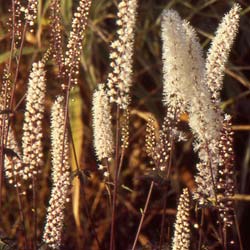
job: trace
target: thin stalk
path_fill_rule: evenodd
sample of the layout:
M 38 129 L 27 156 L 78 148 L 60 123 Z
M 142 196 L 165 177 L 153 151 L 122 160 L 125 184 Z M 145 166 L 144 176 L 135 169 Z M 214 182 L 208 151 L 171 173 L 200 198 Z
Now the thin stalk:
M 149 203 L 153 189 L 154 185 L 154 181 L 151 181 L 151 183 L 147 197 L 145 205 L 142 213 L 140 222 L 138 228 L 135 239 L 133 245 L 132 250 L 136 250 L 135 249 L 137 242 L 142 226 L 145 216 L 146 213 L 148 208 Z
M 167 194 L 165 192 L 166 192 L 167 188 L 166 187 L 166 191 L 165 189 L 164 191 L 165 194 L 163 200 L 164 198 L 163 205 L 163 212 L 161 220 L 161 224 L 160 237 L 159 250 L 163 249 L 162 248 L 162 247 L 164 240 L 164 229 L 165 225 L 166 211 L 167 198 Z
M 220 243 L 223 248 L 223 250 L 226 250 L 225 246 L 226 242 L 225 239 L 224 226 L 222 221 L 220 221 L 219 224 L 219 239 Z
M 26 98 L 26 94 L 24 94 L 16 105 L 14 109 L 13 108 L 13 112 L 14 114 L 25 99 Z
M 123 148 L 122 147 L 120 162 L 119 161 L 118 175 L 118 179 L 120 175 L 120 174 L 123 161 L 125 153 L 125 149 Z
M 204 222 L 204 210 L 202 207 L 201 212 L 201 221 L 199 227 L 199 237 L 198 246 L 198 250 L 201 250 L 202 240 L 202 229 Z
M 234 207 L 234 218 L 237 234 L 237 235 L 240 247 L 240 250 L 243 250 L 243 245 L 242 241 L 241 236 L 239 225 L 236 213 L 236 209 Z
M 111 226 L 110 245 L 110 250 L 115 250 L 115 243 L 114 245 L 115 237 L 115 228 L 116 210 L 117 191 L 118 187 L 118 177 L 119 151 L 119 133 L 120 125 L 119 127 L 120 109 L 118 105 L 116 107 L 116 137 L 115 156 L 114 175 L 114 186 L 113 193 L 112 212 Z
M 37 198 L 36 181 L 36 177 L 33 173 L 32 180 L 32 185 L 33 201 L 33 216 L 34 230 L 33 247 L 34 250 L 38 249 L 37 248 Z
M 25 243 L 24 249 L 27 250 L 28 242 L 27 238 L 27 234 L 25 224 L 23 209 L 22 201 L 19 188 L 17 179 L 15 177 L 15 182 L 17 197 L 19 213 L 20 218 L 22 226 L 22 230 L 24 235 L 24 245 Z
M 27 28 L 27 22 L 25 22 L 22 35 L 21 42 L 19 50 L 19 54 L 17 59 L 17 63 L 14 79 L 13 83 L 11 96 L 10 103 L 10 108 L 12 111 L 12 108 L 14 100 L 14 94 L 16 86 L 16 83 L 18 78 L 19 70 L 22 54 L 24 44 L 25 36 Z
M 8 73 L 10 73 L 12 64 L 12 59 L 14 51 L 15 41 L 15 32 L 16 34 L 15 28 L 15 24 L 16 20 L 15 15 L 15 2 L 16 1 L 12 0 L 12 36 L 11 47 L 9 60 L 8 67 Z
M 223 244 L 224 250 L 227 250 L 227 229 L 225 225 L 224 224 L 222 231 L 223 229 Z
M 1 135 L 2 139 L 1 141 L 0 160 L 0 207 L 1 209 L 2 195 L 2 183 L 3 173 L 2 175 L 3 169 L 4 160 L 3 153 L 4 145 L 6 145 L 10 123 L 9 120 L 9 114 L 7 114 L 8 118 L 7 117 L 8 123 L 6 133 L 4 133 L 4 128 L 5 126 L 1 129 Z M 17 80 L 19 71 L 20 64 L 22 53 L 24 43 L 25 35 L 27 27 L 27 22 L 25 22 L 25 23 L 22 36 L 21 41 L 19 52 L 19 55 L 17 61 L 17 65 L 11 93 L 10 102 L 10 110 L 12 110 L 12 108 L 14 101 L 14 96 L 16 85 Z M 3 123 L 5 124 L 5 122 Z

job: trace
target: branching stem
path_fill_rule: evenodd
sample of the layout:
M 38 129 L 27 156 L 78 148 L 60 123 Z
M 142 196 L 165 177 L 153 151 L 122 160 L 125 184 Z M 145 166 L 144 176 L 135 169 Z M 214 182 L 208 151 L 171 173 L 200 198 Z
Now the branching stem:
M 151 181 L 151 183 L 147 197 L 145 205 L 142 213 L 140 222 L 138 228 L 135 239 L 133 245 L 132 250 L 135 250 L 136 245 L 139 237 L 142 226 L 145 216 L 146 213 L 148 208 L 149 203 L 153 189 L 154 185 L 154 181 Z

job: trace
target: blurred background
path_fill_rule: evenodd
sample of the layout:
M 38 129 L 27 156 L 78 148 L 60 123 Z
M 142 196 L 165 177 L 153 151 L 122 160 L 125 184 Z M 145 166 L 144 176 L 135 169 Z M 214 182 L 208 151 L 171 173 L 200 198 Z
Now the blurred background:
M 144 206 L 151 180 L 155 179 L 157 185 L 154 189 L 150 204 L 139 239 L 138 249 L 156 249 L 159 242 L 161 216 L 163 212 L 163 202 L 167 196 L 164 242 L 166 250 L 171 243 L 175 218 L 177 201 L 183 187 L 194 188 L 195 165 L 197 157 L 192 148 L 193 138 L 187 123 L 188 119 L 187 115 L 183 114 L 181 125 L 188 138 L 186 142 L 176 144 L 168 191 L 158 178 L 150 174 L 150 169 L 153 167 L 145 151 L 145 136 L 146 122 L 149 114 L 153 114 L 160 125 L 165 115 L 162 103 L 162 71 L 160 25 L 162 10 L 170 8 L 177 10 L 182 18 L 189 20 L 197 32 L 205 54 L 216 29 L 222 17 L 231 7 L 234 2 L 238 2 L 242 7 L 239 33 L 235 42 L 225 74 L 221 108 L 233 116 L 233 121 L 236 177 L 237 181 L 237 193 L 249 195 L 250 124 L 250 1 L 212 0 L 171 0 L 139 0 L 134 57 L 134 65 L 130 128 L 130 139 L 121 174 L 118 195 L 118 204 L 116 241 L 117 249 L 121 250 L 130 249 L 134 239 L 141 214 L 140 210 Z M 109 45 L 115 35 L 116 24 L 117 1 L 107 0 L 93 0 L 81 61 L 79 85 L 71 91 L 70 109 L 71 125 L 77 155 L 81 169 L 90 174 L 88 179 L 84 174 L 82 183 L 78 178 L 74 178 L 71 194 L 72 198 L 65 212 L 65 225 L 63 235 L 63 249 L 98 249 L 97 238 L 102 249 L 109 249 L 110 214 L 109 194 L 102 180 L 102 176 L 97 172 L 97 165 L 93 145 L 92 122 L 91 112 L 93 91 L 98 83 L 105 82 L 109 71 Z M 44 167 L 38 181 L 38 237 L 41 242 L 51 185 L 50 176 L 50 109 L 56 95 L 62 93 L 56 76 L 57 71 L 53 61 L 49 60 L 47 67 L 47 85 L 46 112 L 44 122 Z M 40 0 L 39 4 L 38 19 L 34 34 L 27 32 L 23 51 L 15 98 L 16 104 L 20 101 L 26 90 L 28 77 L 32 62 L 40 60 L 48 48 L 50 32 L 49 21 L 49 0 Z M 0 238 L 7 238 L 10 245 L 21 238 L 20 225 L 15 189 L 4 180 L 2 192 L 2 202 L 0 222 Z M 6 23 L 10 17 L 8 10 L 11 5 L 11 0 L 0 0 L 0 72 L 2 76 L 4 65 L 8 60 L 10 51 L 10 37 Z M 250 227 L 250 201 L 238 200 L 235 205 L 244 249 L 250 249 L 249 231 Z M 204 226 L 204 249 L 220 249 L 216 243 L 216 222 L 211 211 L 205 211 L 206 222 Z M 78 0 L 62 0 L 62 17 L 65 30 L 64 34 L 66 42 L 70 30 L 72 13 L 78 4 Z M 23 115 L 26 102 L 22 102 L 11 121 L 16 133 L 17 141 L 21 142 Z M 30 226 L 31 214 L 29 210 L 29 192 L 25 200 L 27 207 L 24 211 L 27 221 L 27 231 L 32 230 Z M 192 227 L 192 250 L 197 245 L 198 229 Z M 198 222 L 194 211 L 192 218 L 193 225 Z M 75 163 L 72 159 L 72 169 L 75 170 Z

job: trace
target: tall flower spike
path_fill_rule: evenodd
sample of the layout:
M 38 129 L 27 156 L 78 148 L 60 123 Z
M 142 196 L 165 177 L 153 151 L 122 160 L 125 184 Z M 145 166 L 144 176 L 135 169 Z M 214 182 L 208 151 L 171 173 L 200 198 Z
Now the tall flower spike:
M 51 25 L 50 23 L 51 31 L 51 44 L 53 49 L 52 50 L 52 55 L 59 68 L 59 77 L 62 77 L 63 75 L 64 62 L 63 47 L 62 25 L 62 19 L 60 9 L 61 0 L 54 0 L 51 2 L 50 11 L 50 19 Z
M 202 59 L 201 50 L 197 40 L 195 32 L 186 21 L 182 21 L 178 14 L 175 11 L 169 10 L 163 12 L 162 28 L 163 50 L 164 95 L 163 102 L 170 107 L 174 108 L 178 107 L 182 111 L 186 110 L 189 114 L 189 124 L 193 131 L 195 138 L 195 149 L 198 150 L 202 166 L 201 183 L 205 177 L 206 181 L 202 187 L 208 196 L 215 197 L 215 182 L 217 173 L 218 155 L 218 148 L 217 143 L 220 137 L 220 132 L 222 124 L 221 119 L 213 108 L 210 92 L 203 82 L 204 78 L 204 60 Z
M 181 107 L 181 111 L 187 108 L 187 102 L 181 90 L 184 87 L 186 90 L 185 82 L 189 82 L 189 75 L 187 75 L 186 63 L 183 63 L 183 59 L 187 60 L 186 59 L 187 48 L 184 42 L 185 40 L 185 32 L 182 26 L 182 21 L 177 12 L 172 10 L 168 10 L 163 12 L 162 17 L 162 22 L 161 29 L 162 27 L 163 53 L 163 92 L 163 104 L 167 106 L 174 107 Z
M 179 200 L 179 204 L 177 208 L 177 212 L 176 219 L 175 227 L 172 250 L 189 250 L 190 242 L 190 224 L 189 220 L 190 212 L 190 200 L 189 196 L 188 189 L 185 188 L 182 193 Z
M 14 39 L 16 48 L 18 46 L 21 39 L 22 33 L 21 29 L 22 25 L 22 21 L 21 17 L 22 11 L 21 13 L 22 7 L 20 0 L 14 0 L 16 1 L 12 1 L 12 8 L 10 9 L 11 15 L 12 13 L 12 18 L 10 18 L 8 23 L 10 34 L 11 32 L 11 39 Z M 14 10 L 14 14 L 13 12 Z
M 213 40 L 206 61 L 206 71 L 204 79 L 204 84 L 206 84 L 212 96 L 211 97 L 215 112 L 222 118 L 222 115 L 219 107 L 220 101 L 220 92 L 222 88 L 223 79 L 225 66 L 236 35 L 238 30 L 239 22 L 239 14 L 241 7 L 237 4 L 235 4 L 228 14 L 223 19 L 217 30 L 216 35 Z M 232 143 L 231 122 L 226 118 L 230 116 L 225 115 L 223 125 L 220 129 L 220 136 L 217 142 L 216 153 L 218 152 L 218 163 L 217 161 L 218 175 L 214 174 L 215 188 L 219 194 L 227 197 L 233 194 L 234 190 L 234 181 L 232 177 L 233 171 L 233 160 Z M 211 172 L 206 168 L 207 163 L 202 162 L 197 165 L 198 175 L 195 177 L 197 185 L 197 194 L 193 197 L 198 199 L 200 204 L 204 204 L 204 200 L 202 197 L 206 196 L 211 198 L 215 198 L 208 189 L 209 181 L 208 172 Z M 221 216 L 224 224 L 228 226 L 232 224 L 232 215 L 233 207 L 231 201 L 228 201 L 228 207 L 225 205 L 226 201 L 220 201 L 219 202 L 220 217 Z M 216 164 L 211 162 L 212 167 L 215 173 Z M 211 152 L 212 155 L 216 156 L 212 150 Z
M 112 42 L 111 46 L 110 61 L 111 71 L 108 75 L 107 83 L 108 89 L 108 93 L 111 103 L 113 102 L 117 103 L 120 108 L 126 109 L 130 101 L 130 89 L 132 81 L 132 60 L 134 48 L 134 39 L 136 18 L 137 0 L 122 0 L 118 6 L 118 17 L 117 21 L 118 29 L 117 34 L 118 36 L 116 40 Z
M 67 133 L 65 137 L 64 136 L 64 119 L 65 121 L 64 112 L 64 99 L 62 96 L 58 96 L 55 102 L 52 107 L 51 114 L 51 129 L 52 159 L 52 179 L 54 183 L 56 183 L 60 176 L 64 173 L 69 171 L 70 169 L 69 161 L 68 157 L 69 153 L 68 142 L 68 138 Z M 65 138 L 64 149 L 63 151 L 63 138 Z M 64 154 L 62 157 L 62 152 L 64 152 Z
M 48 244 L 51 248 L 56 249 L 60 248 L 61 242 L 61 236 L 63 227 L 64 217 L 64 211 L 67 200 L 69 190 L 70 186 L 70 175 L 69 152 L 69 147 L 68 136 L 65 137 L 65 141 L 64 150 L 62 145 L 64 129 L 64 99 L 62 96 L 58 96 L 52 108 L 51 122 L 52 138 L 52 182 L 53 184 L 51 196 L 47 212 L 47 218 L 43 236 L 43 241 Z
M 216 32 L 215 37 L 213 38 L 211 46 L 208 52 L 206 63 L 206 78 L 205 82 L 209 87 L 212 93 L 213 99 L 218 100 L 220 95 L 220 91 L 222 87 L 224 74 L 225 66 L 228 60 L 229 55 L 232 48 L 233 43 L 238 32 L 239 22 L 240 17 L 239 15 L 241 8 L 238 4 L 234 4 L 233 8 L 224 17 Z
M 77 84 L 77 77 L 79 73 L 80 55 L 82 51 L 82 42 L 84 37 L 84 33 L 86 28 L 89 14 L 89 10 L 91 5 L 91 0 L 80 0 L 72 21 L 72 29 L 70 33 L 68 42 L 67 47 L 65 62 L 66 67 L 67 66 L 66 70 L 69 75 L 69 79 L 70 79 L 72 84 Z
M 129 142 L 129 123 L 130 113 L 129 109 L 126 109 L 122 117 L 121 118 L 121 148 L 125 149 L 128 148 Z
M 153 117 L 149 117 L 146 130 L 146 151 L 148 155 L 153 161 L 157 171 L 165 171 L 167 167 L 169 160 L 171 149 L 171 145 L 172 141 L 176 138 L 177 133 L 176 132 L 177 130 L 176 125 L 177 121 L 174 112 L 169 108 L 167 113 L 164 119 L 161 129 L 157 128 L 156 125 L 157 124 Z
M 28 5 L 26 10 L 25 8 L 25 18 L 27 22 L 31 32 L 34 32 L 33 27 L 37 18 L 38 4 L 38 0 L 28 0 Z
M 14 133 L 11 126 L 9 126 L 8 136 L 6 141 L 8 125 L 8 114 L 10 102 L 11 85 L 10 76 L 8 73 L 7 68 L 4 68 L 3 79 L 0 94 L 0 109 L 2 113 L 0 116 L 0 123 L 1 143 L 7 143 L 4 145 L 6 150 L 4 154 L 4 166 L 5 174 L 9 183 L 15 185 L 21 185 L 17 181 L 17 176 L 21 173 L 22 169 L 21 153 L 15 138 Z
M 218 203 L 220 215 L 221 219 L 225 225 L 229 227 L 233 225 L 233 217 L 234 205 L 232 200 L 230 200 L 235 193 L 234 169 L 234 163 L 233 140 L 233 133 L 232 129 L 231 116 L 226 114 L 224 118 L 223 128 L 221 138 L 219 142 L 220 153 L 221 161 L 219 165 L 218 181 L 217 188 L 219 197 L 219 201 Z
M 42 144 L 42 122 L 44 115 L 44 107 L 46 86 L 44 64 L 40 61 L 37 63 L 33 63 L 32 68 L 29 79 L 26 100 L 26 107 L 24 115 L 23 134 L 22 141 L 23 159 L 24 167 L 22 175 L 23 179 L 27 179 L 31 177 L 34 173 L 35 176 L 39 170 L 39 168 L 42 164 L 43 151 Z
M 64 212 L 67 200 L 70 184 L 69 175 L 65 171 L 59 178 L 53 186 L 52 189 L 51 197 L 49 201 L 49 205 L 47 211 L 47 215 L 45 227 L 43 237 L 43 241 L 50 247 L 54 249 L 59 249 L 61 244 L 62 232 L 64 220 Z
M 93 106 L 92 110 L 93 114 L 93 119 L 94 141 L 94 145 L 97 157 L 100 162 L 104 159 L 109 159 L 112 155 L 114 150 L 114 146 L 112 130 L 111 113 L 111 108 L 109 102 L 108 97 L 104 89 L 104 84 L 99 84 L 98 87 L 93 96 Z
M 16 139 L 14 135 L 14 133 L 11 127 L 9 129 L 7 142 L 6 147 L 7 148 L 11 150 L 11 153 L 9 154 L 5 154 L 5 161 L 4 163 L 5 173 L 9 183 L 11 184 L 18 185 L 22 185 L 19 183 L 17 183 L 18 179 L 18 177 L 22 172 L 22 163 L 20 150 L 16 141 Z

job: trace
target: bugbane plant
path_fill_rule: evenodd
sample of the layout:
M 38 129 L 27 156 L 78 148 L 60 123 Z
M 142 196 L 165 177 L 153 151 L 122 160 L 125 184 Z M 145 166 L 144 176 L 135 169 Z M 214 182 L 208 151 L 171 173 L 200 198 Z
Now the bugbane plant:
M 229 227 L 233 225 L 234 205 L 232 198 L 235 193 L 235 180 L 234 173 L 235 175 L 234 162 L 233 139 L 233 134 L 231 116 L 226 114 L 224 115 L 223 128 L 221 133 L 221 137 L 219 142 L 220 156 L 220 163 L 219 165 L 217 189 L 219 198 L 218 199 L 218 203 L 220 215 L 221 221 L 222 219 L 223 224 Z
M 177 133 L 176 122 L 177 120 L 175 116 L 173 110 L 169 109 L 166 114 L 160 131 L 156 126 L 156 121 L 152 116 L 148 119 L 146 131 L 146 151 L 148 155 L 153 161 L 156 168 L 152 169 L 164 172 L 167 168 L 170 159 L 170 153 L 172 149 L 172 145 L 173 141 L 176 137 Z
M 172 250 L 189 250 L 190 244 L 191 231 L 190 230 L 190 223 L 189 219 L 190 213 L 190 199 L 188 191 L 189 190 L 185 188 L 179 199 L 179 203 L 177 209 L 176 220 L 174 228 L 174 234 L 172 246 Z
M 54 249 L 58 249 L 59 248 L 61 244 L 63 224 L 64 222 L 64 211 L 67 200 L 69 188 L 69 177 L 68 173 L 63 173 L 59 178 L 54 184 L 52 188 L 51 196 L 49 201 L 49 205 L 47 211 L 47 215 L 45 227 L 43 237 L 43 241 L 49 246 Z
M 220 92 L 222 88 L 225 67 L 231 50 L 235 39 L 238 32 L 239 25 L 240 13 L 241 8 L 240 8 L 239 4 L 235 4 L 229 12 L 225 15 L 216 31 L 215 36 L 212 40 L 212 43 L 209 49 L 206 61 L 206 69 L 205 84 L 207 84 L 212 93 L 213 99 L 219 101 L 220 99 Z
M 136 18 L 137 0 L 122 0 L 118 5 L 118 15 L 117 24 L 118 28 L 117 33 L 117 38 L 111 43 L 110 64 L 111 70 L 108 75 L 107 84 L 108 89 L 107 93 L 109 97 L 111 103 L 116 103 L 122 109 L 126 109 L 130 101 L 130 94 L 129 94 L 132 81 L 132 68 L 134 45 L 135 26 Z
M 28 0 L 27 3 L 27 7 L 28 8 L 24 9 L 25 15 L 25 19 L 29 27 L 31 32 L 35 32 L 34 31 L 33 27 L 35 23 L 37 18 L 38 6 L 38 0 Z
M 51 116 L 51 131 L 52 161 L 52 178 L 54 183 L 56 183 L 59 178 L 64 172 L 68 172 L 70 169 L 68 156 L 68 138 L 67 133 L 65 137 L 64 136 L 64 99 L 62 96 L 58 96 L 53 106 L 52 105 Z M 65 148 L 63 148 L 63 142 L 62 144 L 63 139 L 65 140 L 64 145 Z
M 44 115 L 44 108 L 46 85 L 46 79 L 44 65 L 45 64 L 41 61 L 33 63 L 29 78 L 28 85 L 26 100 L 26 106 L 24 115 L 23 134 L 22 140 L 23 160 L 24 167 L 21 175 L 23 179 L 27 179 L 38 173 L 43 162 L 42 131 L 42 122 Z
M 98 87 L 93 96 L 93 105 L 92 110 L 93 118 L 94 140 L 94 145 L 96 153 L 97 159 L 101 162 L 106 159 L 107 160 L 111 157 L 114 151 L 114 146 L 112 130 L 111 113 L 111 109 L 106 91 L 104 89 L 104 85 L 99 83 Z
M 9 20 L 8 26 L 9 24 L 9 30 L 11 34 L 11 38 L 13 41 L 13 45 L 18 46 L 21 39 L 22 33 L 21 29 L 23 25 L 22 20 L 22 11 L 23 7 L 20 1 L 21 0 L 14 0 L 16 1 L 12 1 L 12 7 L 10 10 L 12 16 Z
M 204 182 L 198 186 L 203 193 L 204 197 L 215 197 L 215 190 L 218 160 L 218 151 L 217 144 L 219 140 L 221 126 L 221 119 L 213 108 L 210 92 L 203 82 L 204 76 L 204 61 L 202 57 L 201 49 L 194 30 L 188 22 L 182 20 L 176 11 L 168 10 L 163 13 L 162 24 L 163 53 L 164 95 L 163 102 L 170 107 L 179 107 L 181 113 L 185 111 L 189 113 L 189 123 L 195 137 L 194 147 L 198 151 L 200 160 L 200 168 L 203 172 Z
M 79 73 L 80 56 L 82 49 L 82 44 L 84 36 L 85 29 L 86 29 L 89 12 L 89 11 L 91 4 L 91 0 L 80 0 L 77 8 L 74 14 L 74 16 L 72 20 L 72 29 L 71 29 L 67 45 L 67 49 L 65 59 L 66 71 L 68 75 L 69 79 L 69 81 L 73 84 L 77 84 L 77 77 Z
M 10 76 L 5 67 L 3 75 L 3 79 L 0 94 L 0 109 L 2 112 L 0 119 L 1 141 L 4 145 L 7 151 L 4 155 L 4 166 L 5 174 L 9 183 L 15 185 L 20 185 L 20 183 L 17 183 L 18 176 L 19 176 L 22 170 L 21 152 L 15 137 L 14 132 L 11 126 L 8 127 L 8 118 L 10 110 L 9 111 L 11 85 Z
M 240 8 L 238 4 L 235 4 L 229 12 L 223 19 L 217 30 L 208 53 L 205 70 L 204 83 L 210 90 L 213 107 L 219 119 L 224 120 L 220 129 L 219 139 L 215 141 L 213 148 L 215 149 L 210 151 L 210 156 L 217 157 L 217 165 L 215 161 L 214 168 L 212 160 L 210 165 L 214 170 L 213 183 L 214 189 L 219 191 L 220 194 L 222 190 L 224 190 L 223 195 L 228 196 L 229 192 L 232 196 L 233 185 L 232 172 L 232 152 L 226 153 L 222 151 L 232 150 L 232 139 L 231 126 L 231 122 L 228 122 L 228 115 L 223 115 L 219 107 L 220 99 L 220 92 L 222 88 L 222 84 L 224 73 L 225 65 L 228 59 L 229 54 L 239 26 L 239 16 Z M 197 165 L 198 173 L 196 177 L 197 189 L 197 195 L 194 196 L 198 198 L 200 203 L 204 201 L 201 197 L 203 196 L 205 190 L 207 189 L 208 181 L 206 177 L 209 170 L 207 168 L 202 162 Z M 227 189 L 223 189 L 220 183 L 222 179 L 226 179 L 232 184 L 232 188 Z M 221 210 L 231 210 L 231 212 L 225 212 L 226 215 L 232 213 L 232 204 L 226 209 L 222 202 L 218 205 L 222 204 Z M 228 224 L 229 218 L 222 213 L 223 220 Z M 210 199 L 215 197 L 210 195 Z M 220 176 L 216 176 L 218 172 Z M 209 197 L 209 193 L 207 193 L 207 197 Z M 220 144 L 224 144 L 224 147 Z M 228 174 L 228 177 L 224 176 Z
M 59 69 L 59 77 L 63 78 L 62 77 L 64 73 L 64 59 L 63 38 L 63 25 L 61 13 L 60 9 L 61 5 L 61 0 L 54 0 L 51 2 L 50 9 L 50 17 L 51 37 L 52 55 Z
M 47 211 L 47 217 L 43 237 L 43 241 L 48 244 L 51 248 L 56 249 L 60 248 L 61 242 L 61 236 L 63 227 L 64 219 L 64 211 L 67 200 L 70 184 L 70 176 L 69 153 L 69 144 L 67 135 L 64 137 L 64 127 L 63 128 L 64 120 L 64 99 L 62 96 L 58 96 L 52 108 L 51 120 L 52 148 L 52 190 Z M 64 149 L 62 143 L 61 143 L 65 138 Z
M 223 119 L 223 126 L 220 132 L 220 139 L 218 143 L 219 153 L 218 176 L 217 184 L 216 188 L 219 196 L 218 203 L 221 218 L 225 226 L 232 226 L 233 222 L 233 212 L 234 208 L 233 201 L 229 199 L 234 195 L 235 190 L 234 171 L 234 162 L 233 141 L 232 120 L 231 116 L 219 110 L 220 98 L 220 92 L 222 88 L 225 67 L 236 36 L 238 31 L 239 23 L 239 16 L 241 8 L 238 4 L 235 4 L 229 12 L 224 17 L 217 30 L 208 53 L 206 61 L 206 68 L 205 83 L 208 87 L 212 95 L 212 100 L 214 104 L 214 107 L 219 114 L 220 112 Z
M 20 149 L 17 143 L 14 133 L 14 131 L 10 127 L 8 134 L 7 142 L 6 144 L 6 148 L 9 148 L 7 149 L 12 151 L 10 152 L 12 153 L 5 155 L 5 172 L 7 179 L 10 184 L 19 185 L 21 184 L 18 181 L 19 178 L 21 173 L 22 173 L 22 161 Z

